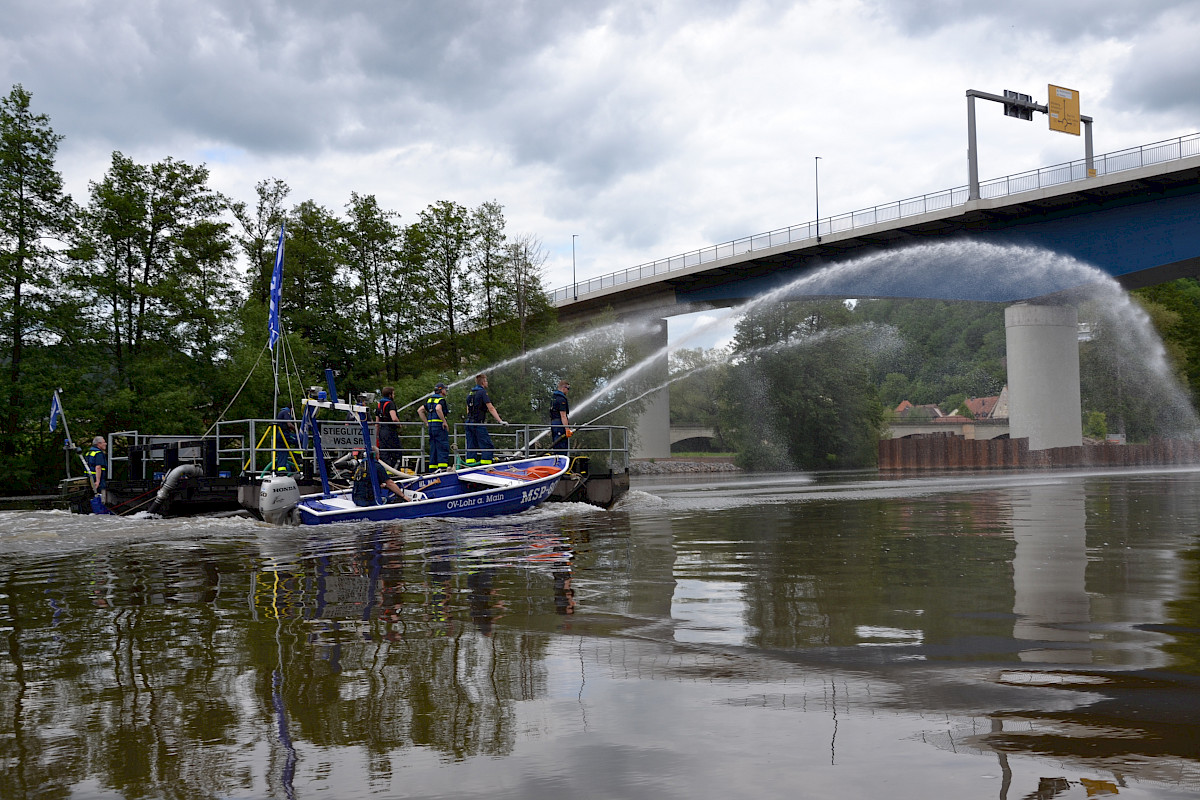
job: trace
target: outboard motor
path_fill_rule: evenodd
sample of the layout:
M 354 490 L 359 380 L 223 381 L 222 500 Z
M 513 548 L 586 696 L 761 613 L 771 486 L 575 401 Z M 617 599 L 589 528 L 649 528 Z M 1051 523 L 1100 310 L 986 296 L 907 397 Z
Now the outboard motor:
M 259 512 L 263 520 L 269 523 L 278 525 L 291 524 L 293 511 L 299 503 L 301 496 L 298 485 L 294 478 L 284 475 L 269 475 L 262 479 L 259 495 Z

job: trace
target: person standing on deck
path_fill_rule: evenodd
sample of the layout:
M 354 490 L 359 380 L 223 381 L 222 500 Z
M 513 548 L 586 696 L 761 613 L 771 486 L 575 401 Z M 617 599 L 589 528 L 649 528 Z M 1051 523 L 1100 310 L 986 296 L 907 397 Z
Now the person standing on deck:
M 381 391 L 381 399 L 377 402 L 376 417 L 376 439 L 380 452 L 381 460 L 398 469 L 402 458 L 400 441 L 398 431 L 399 420 L 394 400 L 395 387 L 385 386 Z
M 281 422 L 280 429 L 284 439 L 288 447 L 293 448 L 298 447 L 298 441 L 295 423 L 294 424 L 295 417 L 290 405 L 284 405 L 278 412 L 277 420 Z
M 554 452 L 564 454 L 568 453 L 568 439 L 573 433 L 569 427 L 569 405 L 567 394 L 570 387 L 566 380 L 560 380 L 556 389 L 553 393 L 550 413 L 551 435 L 551 448 Z
M 488 465 L 493 463 L 493 443 L 485 424 L 486 417 L 489 412 L 499 425 L 506 425 L 491 402 L 487 389 L 488 381 L 486 374 L 480 373 L 476 378 L 476 384 L 470 391 L 467 398 L 466 443 L 466 463 L 468 467 L 478 464 Z
M 448 409 L 446 401 L 447 390 L 445 384 L 439 382 L 435 387 L 434 391 L 418 409 L 418 414 L 422 421 L 428 425 L 430 458 L 427 467 L 430 472 L 449 468 L 449 458 Z
M 92 446 L 85 452 L 84 457 L 87 467 L 87 472 L 93 492 L 97 495 L 106 487 L 107 481 L 108 463 L 106 454 L 107 442 L 103 436 L 98 435 L 94 437 Z

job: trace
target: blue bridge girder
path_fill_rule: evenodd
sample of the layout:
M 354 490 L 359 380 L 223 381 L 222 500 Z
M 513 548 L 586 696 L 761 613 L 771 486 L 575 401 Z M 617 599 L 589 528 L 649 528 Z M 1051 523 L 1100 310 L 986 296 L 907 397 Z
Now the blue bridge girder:
M 952 190 L 945 207 L 837 230 L 822 219 L 820 243 L 815 235 L 777 245 L 755 246 L 753 236 L 740 248 L 734 243 L 698 251 L 693 265 L 667 258 L 668 268 L 643 276 L 630 270 L 600 279 L 580 284 L 579 300 L 554 298 L 562 320 L 582 320 L 609 307 L 621 315 L 658 309 L 664 317 L 700 308 L 734 304 L 779 287 L 826 266 L 919 244 L 960 240 L 1035 247 L 1076 259 L 1110 274 L 1127 289 L 1200 274 L 1200 138 L 1182 138 L 1174 156 L 1146 165 L 1111 170 L 1096 177 L 1081 177 L 1047 186 L 969 201 L 964 197 L 957 203 Z M 1068 287 L 1031 283 L 1022 290 L 981 282 L 965 296 L 960 285 L 947 295 L 946 286 L 936 281 L 922 282 L 918 273 L 888 281 L 864 271 L 848 281 L 826 281 L 814 295 L 850 297 L 919 297 L 1007 302 L 1030 299 Z

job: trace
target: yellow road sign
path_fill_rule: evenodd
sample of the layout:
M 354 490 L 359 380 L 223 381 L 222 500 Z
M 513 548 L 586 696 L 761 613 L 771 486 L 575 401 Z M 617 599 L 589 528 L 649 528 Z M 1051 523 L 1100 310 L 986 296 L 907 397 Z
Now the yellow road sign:
M 1079 93 L 1074 90 L 1048 84 L 1048 114 L 1050 130 L 1058 131 L 1080 136 L 1081 130 Z

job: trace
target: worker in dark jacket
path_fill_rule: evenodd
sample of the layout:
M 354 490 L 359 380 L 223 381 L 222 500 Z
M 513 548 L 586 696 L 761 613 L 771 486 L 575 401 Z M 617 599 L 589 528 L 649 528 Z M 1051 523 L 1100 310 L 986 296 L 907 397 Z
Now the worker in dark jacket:
M 376 415 L 376 437 L 381 459 L 394 467 L 399 468 L 402 457 L 398 427 L 400 422 L 394 400 L 395 387 L 385 386 L 381 391 L 381 397 L 377 404 Z
M 485 424 L 488 413 L 492 416 L 498 424 L 507 425 L 496 410 L 487 391 L 488 381 L 486 374 L 480 373 L 476 378 L 476 384 L 470 391 L 467 398 L 466 443 L 466 463 L 467 467 L 479 464 L 488 465 L 493 463 L 494 457 L 493 443 Z
M 569 426 L 569 404 L 567 396 L 570 385 L 566 380 L 560 380 L 552 396 L 550 415 L 551 433 L 551 449 L 555 452 L 566 454 L 568 450 L 568 439 L 573 434 Z

